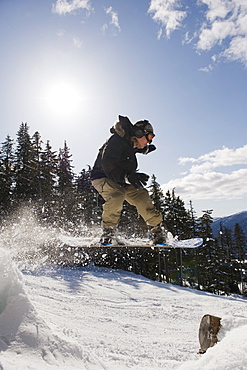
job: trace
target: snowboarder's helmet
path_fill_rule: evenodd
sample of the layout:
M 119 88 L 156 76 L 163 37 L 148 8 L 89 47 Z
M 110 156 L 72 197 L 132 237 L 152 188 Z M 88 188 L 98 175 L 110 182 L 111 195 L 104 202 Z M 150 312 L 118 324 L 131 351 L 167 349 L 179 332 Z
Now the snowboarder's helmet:
M 151 142 L 154 137 L 155 136 L 154 131 L 152 126 L 148 120 L 140 120 L 142 121 L 138 121 L 133 125 L 134 131 L 134 136 L 138 137 L 136 138 L 142 138 L 140 137 L 146 136 L 148 142 L 151 143 Z

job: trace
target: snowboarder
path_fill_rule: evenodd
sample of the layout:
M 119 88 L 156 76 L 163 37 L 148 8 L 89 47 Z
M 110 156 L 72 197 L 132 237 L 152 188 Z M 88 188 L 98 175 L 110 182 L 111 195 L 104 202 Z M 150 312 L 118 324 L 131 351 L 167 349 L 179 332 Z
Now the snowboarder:
M 148 175 L 137 171 L 137 164 L 136 153 L 148 154 L 156 149 L 152 142 L 155 135 L 151 124 L 146 120 L 142 120 L 132 124 L 128 117 L 119 116 L 118 122 L 112 127 L 110 131 L 112 135 L 104 144 L 100 149 L 92 170 L 91 176 L 92 184 L 96 190 L 100 193 L 104 200 L 102 219 L 103 229 L 103 233 L 100 242 L 104 244 L 109 244 L 113 242 L 118 242 L 117 231 L 116 231 L 120 218 L 124 200 L 136 207 L 138 212 L 143 218 L 146 223 L 151 226 L 150 235 L 154 244 L 165 243 L 165 233 L 161 227 L 162 219 L 162 215 L 157 211 L 152 202 L 148 192 L 144 187 L 149 179 Z

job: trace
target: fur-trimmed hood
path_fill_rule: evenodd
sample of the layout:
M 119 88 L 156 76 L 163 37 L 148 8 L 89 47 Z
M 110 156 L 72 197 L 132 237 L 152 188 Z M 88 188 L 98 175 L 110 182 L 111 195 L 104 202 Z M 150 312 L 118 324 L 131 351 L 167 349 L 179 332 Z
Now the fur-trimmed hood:
M 131 136 L 133 136 L 133 125 L 129 119 L 130 118 L 119 115 L 119 121 L 116 122 L 114 126 L 110 129 L 110 131 L 112 134 L 116 134 L 123 138 L 130 139 Z

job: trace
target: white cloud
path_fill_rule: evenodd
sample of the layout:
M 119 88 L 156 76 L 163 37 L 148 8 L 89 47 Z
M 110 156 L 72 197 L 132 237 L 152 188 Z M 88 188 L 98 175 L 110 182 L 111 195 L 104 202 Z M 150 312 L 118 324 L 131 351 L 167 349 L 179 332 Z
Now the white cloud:
M 247 164 L 247 145 L 236 149 L 232 149 L 225 147 L 221 149 L 216 150 L 201 156 L 197 159 L 193 158 L 179 158 L 179 164 L 192 163 L 198 163 L 191 167 L 191 172 L 204 172 L 209 170 L 213 168 L 229 166 L 236 165 L 243 165 Z
M 82 44 L 82 42 L 78 37 L 74 37 L 73 39 L 73 43 L 76 48 L 81 48 Z
M 63 37 L 65 34 L 65 30 L 60 30 L 58 31 L 57 32 L 57 36 L 59 37 Z
M 239 36 L 236 37 L 231 40 L 229 47 L 222 53 L 222 57 L 223 56 L 230 60 L 238 60 L 240 61 L 247 66 L 247 34 L 245 37 Z
M 88 0 L 73 0 L 69 1 L 65 0 L 57 0 L 55 4 L 52 5 L 52 12 L 61 15 L 66 15 L 67 13 L 71 13 L 77 10 L 84 9 L 90 11 L 91 9 L 90 1 Z
M 108 27 L 108 25 L 106 23 L 101 27 L 101 29 L 103 33 L 104 35 L 106 31 L 107 31 Z
M 110 15 L 111 18 L 110 25 L 113 25 L 115 29 L 117 29 L 120 33 L 121 29 L 119 24 L 118 13 L 116 11 L 115 12 L 111 6 L 107 8 L 105 8 L 106 15 Z M 108 25 L 106 24 L 104 24 L 102 28 L 103 32 L 104 32 L 108 29 Z
M 203 50 L 208 50 L 212 49 L 214 45 L 219 44 L 221 44 L 223 40 L 230 36 L 235 36 L 237 31 L 236 31 L 234 22 L 232 21 L 224 20 L 226 21 L 218 21 L 216 20 L 212 23 L 211 28 L 206 27 L 201 29 L 201 34 L 200 32 L 199 40 L 197 44 L 197 48 Z
M 211 64 L 210 64 L 207 66 L 199 69 L 199 71 L 210 73 L 214 68 L 215 67 Z
M 175 179 L 170 181 L 166 184 L 162 185 L 164 191 L 170 190 L 176 187 L 176 193 L 187 200 L 192 199 L 196 200 L 209 199 L 217 200 L 222 199 L 239 199 L 247 195 L 247 168 L 243 168 L 247 163 L 247 145 L 244 146 L 236 149 L 223 148 L 206 154 L 197 158 L 179 158 L 179 164 L 193 163 L 188 174 L 181 178 Z M 219 167 L 226 167 L 235 165 L 242 167 L 242 168 L 231 171 L 227 173 L 213 171 Z
M 180 27 L 182 22 L 187 15 L 186 11 L 178 10 L 181 6 L 181 2 L 177 0 L 152 0 L 149 7 L 148 12 L 152 14 L 152 18 L 159 23 L 166 29 L 166 36 L 169 38 L 172 32 L 176 29 Z M 159 38 L 161 35 L 161 29 L 159 32 Z
M 218 45 L 222 48 L 218 55 L 230 61 L 234 60 L 242 62 L 247 67 L 247 0 L 198 0 L 196 5 L 200 11 L 204 10 L 204 19 L 198 30 L 194 35 L 197 35 L 196 48 L 199 51 L 208 51 L 212 50 L 214 46 Z M 190 10 L 188 4 L 186 11 L 181 9 L 181 2 L 174 0 L 151 0 L 149 11 L 152 15 L 153 20 L 159 22 L 166 31 L 166 36 L 169 37 L 174 30 L 182 26 L 184 20 Z M 209 68 L 203 68 L 202 71 L 212 71 L 212 64 Z M 215 57 L 216 62 L 219 58 Z M 186 37 L 188 38 L 188 32 Z
M 225 18 L 232 9 L 232 1 L 226 0 L 202 0 L 200 1 L 208 6 L 208 10 L 206 14 L 206 18 L 211 22 L 212 22 L 218 18 Z

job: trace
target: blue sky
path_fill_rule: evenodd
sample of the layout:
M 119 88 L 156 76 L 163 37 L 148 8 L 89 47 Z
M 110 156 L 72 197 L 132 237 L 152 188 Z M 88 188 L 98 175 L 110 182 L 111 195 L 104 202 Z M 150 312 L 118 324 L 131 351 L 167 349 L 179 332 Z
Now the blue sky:
M 61 149 L 65 139 L 70 147 L 76 174 L 94 162 L 98 149 L 109 135 L 109 129 L 117 119 L 119 114 L 128 116 L 132 122 L 146 118 L 154 125 L 156 151 L 147 156 L 139 156 L 140 171 L 155 175 L 165 191 L 174 188 L 187 205 L 191 199 L 199 217 L 204 209 L 214 209 L 213 216 L 225 216 L 247 209 L 247 134 L 246 127 L 247 105 L 247 3 L 242 0 L 160 1 L 80 0 L 38 0 L 0 0 L 0 98 L 1 126 L 0 141 L 3 142 L 8 134 L 15 140 L 20 122 L 27 122 L 30 127 L 30 134 L 39 131 L 44 142 L 50 140 L 53 150 Z

